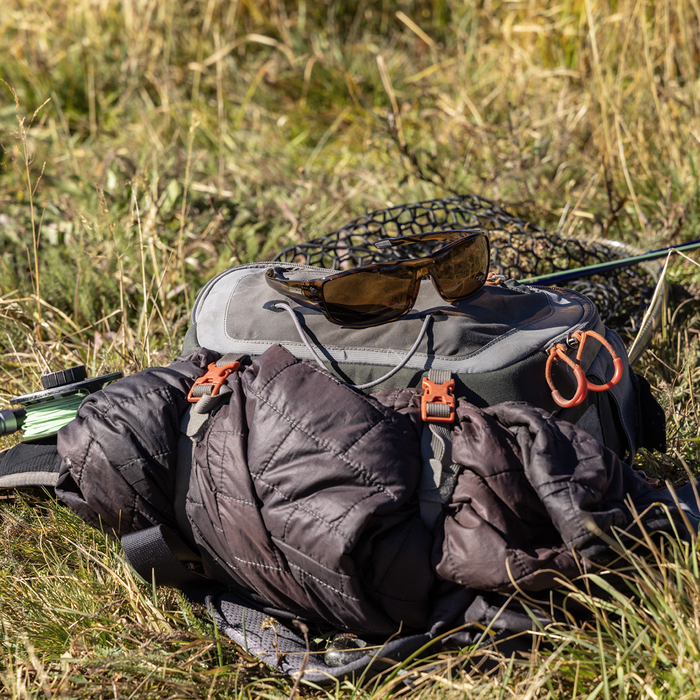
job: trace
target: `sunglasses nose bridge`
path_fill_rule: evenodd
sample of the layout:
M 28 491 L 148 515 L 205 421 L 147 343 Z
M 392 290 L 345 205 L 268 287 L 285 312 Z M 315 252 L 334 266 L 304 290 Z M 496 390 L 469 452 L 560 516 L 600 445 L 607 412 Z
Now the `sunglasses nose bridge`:
M 426 259 L 425 264 L 414 267 L 415 279 L 410 302 L 410 309 L 412 309 L 418 297 L 420 288 L 420 284 L 423 279 L 428 279 L 432 282 L 433 286 L 439 295 L 442 296 L 442 292 L 434 274 L 433 275 L 434 261 Z
M 415 267 L 416 281 L 418 282 L 425 278 L 431 278 L 432 261 L 431 261 L 423 265 Z

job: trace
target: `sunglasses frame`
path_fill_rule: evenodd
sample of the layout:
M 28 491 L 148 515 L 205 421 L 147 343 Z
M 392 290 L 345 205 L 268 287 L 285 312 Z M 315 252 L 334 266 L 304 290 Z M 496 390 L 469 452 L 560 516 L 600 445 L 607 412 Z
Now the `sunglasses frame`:
M 283 275 L 289 268 L 271 267 L 266 270 L 265 277 L 267 284 L 274 289 L 292 297 L 303 296 L 306 302 L 319 307 L 329 321 L 335 324 L 351 328 L 363 328 L 377 326 L 400 318 L 411 311 L 416 301 L 422 279 L 429 277 L 438 293 L 445 301 L 452 302 L 460 301 L 477 293 L 484 285 L 488 272 L 488 262 L 482 283 L 474 290 L 467 294 L 454 297 L 444 294 L 440 289 L 437 281 L 430 271 L 431 267 L 470 241 L 483 237 L 486 244 L 487 261 L 490 261 L 490 243 L 485 229 L 470 228 L 435 231 L 385 239 L 376 242 L 375 246 L 380 249 L 429 241 L 440 241 L 455 235 L 461 236 L 426 257 L 400 259 L 375 263 L 357 267 L 321 278 L 302 280 L 288 280 Z M 365 323 L 352 323 L 336 320 L 326 306 L 323 293 L 324 285 L 340 278 L 354 275 L 359 272 L 371 272 L 377 270 L 389 271 L 396 267 L 412 268 L 417 273 L 411 293 L 407 298 L 406 308 L 399 314 L 387 320 L 370 320 Z

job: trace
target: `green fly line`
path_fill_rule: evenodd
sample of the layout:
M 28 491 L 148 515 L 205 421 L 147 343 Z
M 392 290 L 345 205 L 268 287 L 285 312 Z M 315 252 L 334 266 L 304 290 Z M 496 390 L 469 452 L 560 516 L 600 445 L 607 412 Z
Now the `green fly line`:
M 75 418 L 78 409 L 87 393 L 79 393 L 59 398 L 55 398 L 39 403 L 26 406 L 26 416 L 22 426 L 25 441 L 55 434 L 62 427 Z

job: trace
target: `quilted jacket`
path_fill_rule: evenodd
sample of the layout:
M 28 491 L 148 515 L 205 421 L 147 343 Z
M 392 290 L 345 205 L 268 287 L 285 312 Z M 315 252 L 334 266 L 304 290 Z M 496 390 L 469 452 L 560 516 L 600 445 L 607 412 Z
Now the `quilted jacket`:
M 505 403 L 481 410 L 460 399 L 452 435 L 452 459 L 461 468 L 453 494 L 430 529 L 420 516 L 417 488 L 422 470 L 419 398 L 415 389 L 385 390 L 367 397 L 309 362 L 298 360 L 280 346 L 275 346 L 227 379 L 228 392 L 196 438 L 189 475 L 177 458 L 183 447 L 181 429 L 189 407 L 187 391 L 219 355 L 206 350 L 126 378 L 85 399 L 76 419 L 58 433 L 58 448 L 63 460 L 56 494 L 85 519 L 121 535 L 162 523 L 174 528 L 199 551 L 208 576 L 310 621 L 320 620 L 361 633 L 390 634 L 399 629 L 425 629 L 439 619 L 458 617 L 468 605 L 471 591 L 539 591 L 553 586 L 556 576 L 572 576 L 606 558 L 605 533 L 636 528 L 628 503 L 642 513 L 647 527 L 669 529 L 668 513 L 680 522 L 672 500 L 655 491 L 627 465 L 583 431 L 525 403 Z M 184 514 L 178 515 L 178 493 L 184 494 Z

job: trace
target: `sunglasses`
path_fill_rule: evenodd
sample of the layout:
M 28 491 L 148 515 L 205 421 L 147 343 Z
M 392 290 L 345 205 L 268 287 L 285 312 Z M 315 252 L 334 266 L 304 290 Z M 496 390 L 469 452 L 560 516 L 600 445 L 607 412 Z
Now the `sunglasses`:
M 289 268 L 271 267 L 265 273 L 266 282 L 274 289 L 288 295 L 302 295 L 306 301 L 319 307 L 329 321 L 346 327 L 361 328 L 379 325 L 392 321 L 408 313 L 414 307 L 422 278 L 429 277 L 440 296 L 449 303 L 463 300 L 479 291 L 486 282 L 490 258 L 489 240 L 483 229 L 461 230 L 437 231 L 379 240 L 374 246 L 381 249 L 419 243 L 424 250 L 430 242 L 447 243 L 436 251 L 424 257 L 383 262 L 366 265 L 318 279 L 292 280 L 284 277 Z

